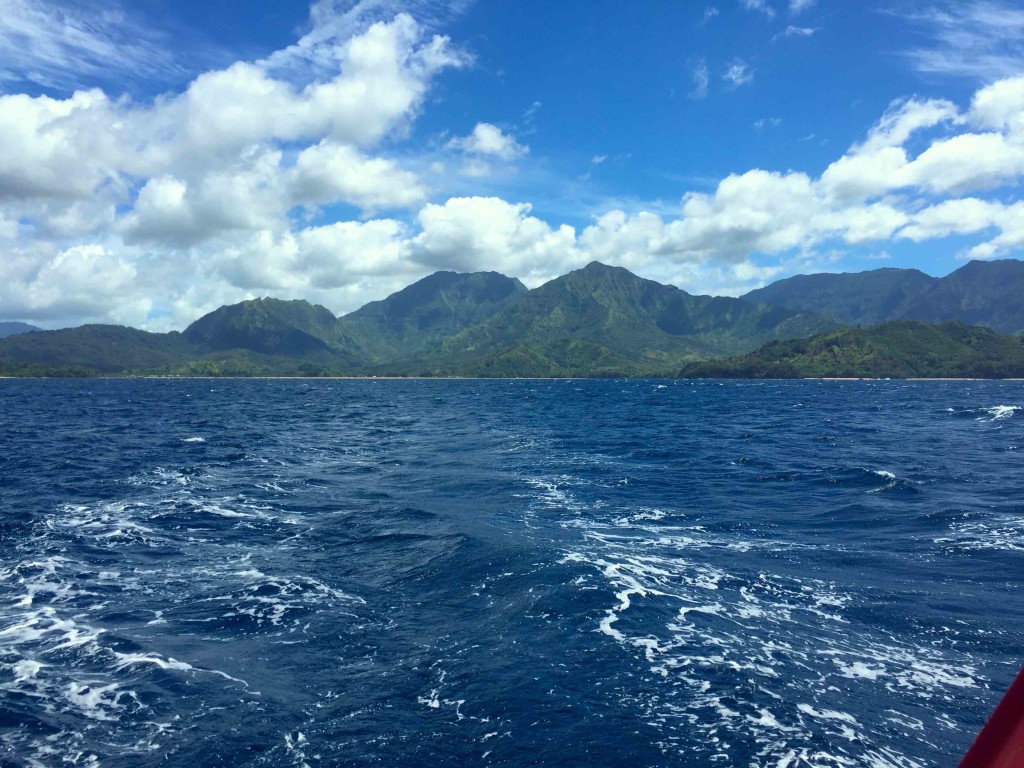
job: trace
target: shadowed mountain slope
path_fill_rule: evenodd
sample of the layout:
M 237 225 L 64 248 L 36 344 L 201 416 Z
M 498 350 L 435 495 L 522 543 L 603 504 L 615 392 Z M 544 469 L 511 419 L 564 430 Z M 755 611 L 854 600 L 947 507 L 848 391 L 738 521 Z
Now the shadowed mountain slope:
M 970 324 L 984 326 L 1003 333 L 1021 333 L 1024 329 L 1024 261 L 1008 260 L 972 261 L 943 278 L 934 278 L 916 270 L 898 269 L 881 269 L 857 273 L 798 275 L 750 292 L 742 297 L 794 310 L 810 311 L 829 315 L 846 324 L 868 326 L 891 320 L 904 319 L 940 323 L 958 320 Z
M 937 323 L 957 319 L 969 324 L 984 326 L 1003 333 L 1021 333 L 1024 329 L 1024 261 L 1006 259 L 986 262 L 972 261 L 945 277 L 937 281 L 903 307 L 900 317 L 932 323 Z
M 9 321 L 2 321 L 0 324 L 0 339 L 15 335 L 39 331 L 40 329 L 35 326 L 26 323 Z
M 341 318 L 340 323 L 364 357 L 375 363 L 411 356 L 438 345 L 446 338 L 488 319 L 527 293 L 526 287 L 518 280 L 493 272 L 462 274 L 451 272 L 437 272 L 380 301 L 372 302 Z
M 682 368 L 681 375 L 686 377 L 729 378 L 878 377 L 923 377 L 928 378 L 959 377 L 999 378 L 1024 376 L 1024 340 L 956 321 L 938 325 L 931 325 L 916 321 L 893 321 L 868 329 L 845 328 L 803 339 L 770 343 L 750 354 L 730 359 L 695 363 Z
M 767 286 L 747 293 L 743 298 L 749 300 L 786 308 L 831 316 L 843 323 L 853 325 L 874 325 L 899 316 L 908 302 L 936 283 L 938 279 L 913 269 L 884 268 L 857 273 L 799 275 L 778 281 Z
M 455 372 L 470 375 L 635 375 L 671 370 L 687 360 L 746 351 L 769 339 L 794 337 L 836 326 L 832 321 L 730 298 L 693 296 L 677 288 L 642 279 L 624 269 L 595 263 L 546 283 L 524 295 L 517 302 L 485 322 L 465 330 L 445 341 L 439 352 L 420 361 L 443 372 Z
M 117 374 L 136 373 L 215 375 L 321 375 L 620 376 L 670 375 L 692 362 L 741 355 L 745 356 L 696 370 L 760 376 L 771 370 L 779 375 L 1008 376 L 1014 369 L 1020 345 L 961 323 L 930 330 L 922 323 L 887 324 L 879 335 L 857 335 L 852 328 L 832 337 L 819 335 L 838 328 L 838 320 L 820 313 L 726 297 L 697 296 L 596 262 L 528 291 L 517 280 L 495 273 L 438 273 L 339 319 L 326 308 L 306 302 L 263 298 L 222 307 L 193 322 L 183 333 L 155 334 L 117 326 L 90 325 L 66 330 L 18 334 L 0 340 L 0 373 L 23 375 Z M 876 270 L 858 275 L 817 275 L 783 281 L 747 295 L 819 309 L 867 323 L 889 311 L 937 323 L 950 316 L 1019 333 L 1024 327 L 1024 262 L 972 262 L 940 281 L 913 270 Z M 814 335 L 813 339 L 749 353 L 765 343 Z
M 178 333 L 162 334 L 147 332 L 115 325 L 87 325 L 74 328 L 15 335 L 0 340 L 0 368 L 10 367 L 15 364 L 56 368 L 82 368 L 101 373 L 120 373 L 128 370 L 146 372 L 160 370 L 177 364 L 196 354 L 197 350 Z
M 270 355 L 300 356 L 313 353 L 347 352 L 347 344 L 334 314 L 324 307 L 301 300 L 286 301 L 269 298 L 260 298 L 222 307 L 195 321 L 182 334 L 190 343 L 215 351 L 243 349 Z

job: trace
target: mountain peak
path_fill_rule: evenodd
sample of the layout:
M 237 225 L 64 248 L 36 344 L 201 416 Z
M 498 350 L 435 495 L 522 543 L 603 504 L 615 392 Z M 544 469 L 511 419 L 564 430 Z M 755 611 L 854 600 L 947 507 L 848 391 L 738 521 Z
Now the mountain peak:
M 326 350 L 335 342 L 337 317 L 325 307 L 302 300 L 284 300 L 268 297 L 261 297 L 222 307 L 200 318 L 186 328 L 182 335 L 190 342 L 218 350 L 237 349 L 249 349 L 260 353 L 293 355 Z
M 577 271 L 585 274 L 598 275 L 612 275 L 617 274 L 638 277 L 624 267 L 607 265 L 596 260 L 589 263 L 584 267 Z
M 27 333 L 36 332 L 40 330 L 38 327 L 22 322 L 6 321 L 0 321 L 0 338 Z
M 412 355 L 439 343 L 445 337 L 453 335 L 472 325 L 483 322 L 521 297 L 528 289 L 518 280 L 496 272 L 457 273 L 450 271 L 438 271 L 379 301 L 372 302 L 342 318 L 341 323 L 370 359 L 380 360 L 390 357 Z

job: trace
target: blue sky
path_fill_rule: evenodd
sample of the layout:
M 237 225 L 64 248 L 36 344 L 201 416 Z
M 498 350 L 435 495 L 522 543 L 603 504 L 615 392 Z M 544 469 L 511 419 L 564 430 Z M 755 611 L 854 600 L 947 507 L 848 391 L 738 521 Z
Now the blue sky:
M 1024 241 L 1024 209 L 1017 184 L 1024 173 L 1024 9 L 1007 0 L 717 0 L 713 2 L 453 2 L 240 0 L 112 3 L 0 0 L 0 141 L 10 149 L 0 166 L 0 314 L 51 327 L 87 321 L 121 322 L 157 330 L 180 327 L 219 304 L 259 295 L 309 298 L 344 313 L 437 269 L 502 271 L 536 285 L 596 258 L 696 293 L 739 293 L 797 272 L 913 267 L 941 276 L 972 258 L 1019 257 Z

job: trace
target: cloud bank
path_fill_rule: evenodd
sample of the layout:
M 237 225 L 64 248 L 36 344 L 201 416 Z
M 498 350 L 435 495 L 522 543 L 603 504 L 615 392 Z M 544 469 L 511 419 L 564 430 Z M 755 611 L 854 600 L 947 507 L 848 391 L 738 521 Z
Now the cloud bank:
M 583 227 L 548 221 L 526 199 L 449 193 L 441 167 L 461 167 L 460 185 L 477 172 L 534 161 L 533 152 L 510 131 L 480 119 L 467 134 L 444 139 L 430 150 L 413 150 L 405 141 L 442 73 L 471 64 L 459 47 L 403 12 L 376 20 L 315 6 L 313 30 L 294 45 L 259 62 L 241 62 L 199 75 L 184 90 L 141 103 L 92 88 L 60 98 L 12 93 L 0 98 L 0 314 L 52 326 L 90 321 L 120 322 L 156 330 L 179 328 L 218 305 L 258 295 L 310 298 L 340 312 L 351 310 L 437 269 L 502 271 L 535 285 L 595 259 L 694 291 L 737 293 L 800 266 L 820 264 L 836 249 L 966 236 L 963 258 L 996 258 L 1024 248 L 1024 204 L 999 194 L 1024 178 L 1024 76 L 999 79 L 975 93 L 969 105 L 911 98 L 894 102 L 859 141 L 817 174 L 756 168 L 721 179 L 712 191 L 681 192 L 675 211 L 623 210 L 611 205 Z M 700 60 L 695 71 L 697 97 L 707 94 L 707 64 Z M 738 60 L 729 82 L 748 83 L 751 71 Z M 790 3 L 792 14 L 813 4 Z M 764 13 L 765 3 L 746 3 Z

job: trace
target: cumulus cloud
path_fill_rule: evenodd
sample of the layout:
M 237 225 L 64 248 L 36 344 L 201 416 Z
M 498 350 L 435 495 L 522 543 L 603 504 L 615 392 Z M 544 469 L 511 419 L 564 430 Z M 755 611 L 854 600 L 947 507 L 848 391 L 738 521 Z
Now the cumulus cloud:
M 307 148 L 299 154 L 288 180 L 291 185 L 291 199 L 301 203 L 320 204 L 343 200 L 358 206 L 367 212 L 393 208 L 408 208 L 421 202 L 427 197 L 427 191 L 416 174 L 402 168 L 393 160 L 377 157 L 367 157 L 353 147 L 324 140 L 318 144 Z
M 520 144 L 512 137 L 493 124 L 482 122 L 477 124 L 468 136 L 454 138 L 447 143 L 448 147 L 468 154 L 510 162 L 528 153 L 528 147 Z
M 501 269 L 534 283 L 557 276 L 566 269 L 586 263 L 585 257 L 577 253 L 575 230 L 567 224 L 554 228 L 540 219 L 530 215 L 531 207 L 528 203 L 508 203 L 498 197 L 452 198 L 442 205 L 428 203 L 416 217 L 421 231 L 409 244 L 410 259 L 432 270 L 445 268 L 466 271 L 491 268 L 500 265 Z
M 495 181 L 471 183 L 466 179 L 491 175 L 491 164 L 529 164 L 529 148 L 507 131 L 484 121 L 438 150 L 419 154 L 404 142 L 439 73 L 467 62 L 450 42 L 403 14 L 375 20 L 364 2 L 344 12 L 324 2 L 315 6 L 313 30 L 293 46 L 258 62 L 241 62 L 202 74 L 180 91 L 143 104 L 91 88 L 61 98 L 0 95 L 0 169 L 0 305 L 5 316 L 53 325 L 102 319 L 157 329 L 178 328 L 221 304 L 261 295 L 310 298 L 339 312 L 350 311 L 436 269 L 504 271 L 535 285 L 597 258 L 694 291 L 737 293 L 790 271 L 821 265 L 849 247 L 877 251 L 894 242 L 926 242 L 954 235 L 973 238 L 961 256 L 992 259 L 1024 247 L 1024 206 L 1008 193 L 1024 176 L 1024 77 L 1004 78 L 978 90 L 968 106 L 941 99 L 900 99 L 821 173 L 758 168 L 731 174 L 708 190 L 684 192 L 674 207 L 609 204 L 579 229 L 539 215 L 521 186 L 512 201 L 495 195 Z M 696 99 L 708 95 L 707 61 L 691 60 Z M 749 82 L 754 74 L 745 61 L 734 60 L 724 78 L 734 86 Z M 464 166 L 454 191 L 446 168 L 453 152 Z M 488 194 L 465 191 L 478 183 Z

